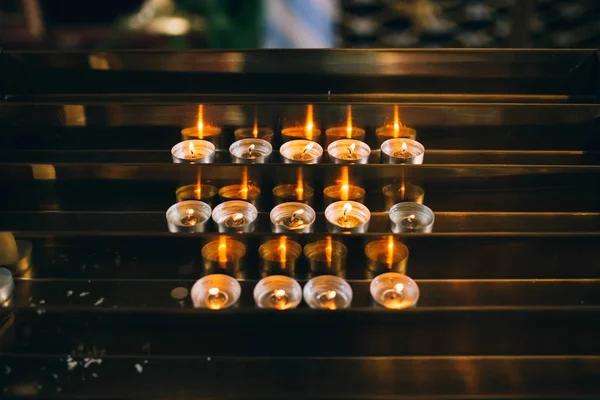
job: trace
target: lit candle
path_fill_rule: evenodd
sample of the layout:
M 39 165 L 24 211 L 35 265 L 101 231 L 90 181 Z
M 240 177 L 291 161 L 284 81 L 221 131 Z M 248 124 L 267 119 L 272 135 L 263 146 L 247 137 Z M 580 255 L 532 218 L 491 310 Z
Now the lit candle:
M 186 163 L 190 164 L 209 163 L 213 162 L 215 158 L 215 146 L 210 142 L 199 140 L 187 140 L 177 144 L 171 149 L 172 159 L 174 163 Z
M 210 206 L 203 202 L 195 200 L 188 200 L 174 204 L 167 210 L 166 214 L 167 224 L 170 232 L 204 232 L 207 228 L 212 211 Z
M 369 242 L 365 248 L 365 255 L 367 256 L 368 266 L 369 270 L 377 273 L 393 271 L 404 273 L 406 269 L 406 266 L 409 254 L 408 248 L 402 243 L 394 240 L 393 236 L 389 236 L 387 240 L 378 240 Z
M 367 164 L 371 149 L 366 143 L 353 139 L 342 139 L 333 142 L 328 146 L 327 151 L 332 161 L 337 164 Z
M 204 109 L 202 104 L 198 106 L 197 122 L 196 126 L 186 128 L 182 129 L 181 133 L 183 140 L 189 140 L 196 139 L 208 141 L 212 142 L 214 145 L 218 145 L 221 137 L 221 129 L 217 127 L 211 126 L 205 123 L 204 118 Z
M 312 141 L 306 140 L 293 140 L 285 143 L 281 146 L 280 151 L 281 156 L 284 163 L 293 164 L 291 163 L 300 164 L 314 164 L 318 163 L 323 153 L 322 147 L 318 144 Z
M 252 232 L 255 228 L 255 222 L 258 215 L 257 209 L 251 204 L 245 201 L 233 200 L 219 204 L 213 211 L 212 217 L 216 224 L 219 232 L 228 232 L 232 233 L 237 232 Z
M 321 135 L 321 131 L 315 127 L 314 123 L 313 114 L 313 105 L 307 105 L 306 118 L 305 124 L 302 126 L 285 127 L 281 132 L 282 140 L 284 143 L 291 140 L 302 139 L 318 142 Z
M 380 275 L 373 279 L 370 285 L 370 292 L 372 297 L 377 303 L 386 308 L 398 310 L 414 306 L 417 302 L 420 294 L 418 286 L 414 280 L 407 276 L 401 273 L 389 272 Z
M 303 203 L 295 202 L 290 202 L 286 203 L 283 203 L 273 208 L 270 213 L 271 227 L 273 231 L 277 233 L 286 232 L 290 232 L 305 233 L 312 232 L 316 215 L 315 211 L 309 206 Z
M 242 184 L 227 185 L 221 188 L 218 192 L 220 198 L 225 201 L 234 200 L 243 200 L 255 205 L 257 204 L 261 193 L 260 189 L 256 186 L 249 184 L 245 178 Z
M 304 297 L 306 302 L 311 308 L 318 309 L 327 309 L 332 310 L 348 308 L 351 303 L 353 295 L 352 289 L 346 281 L 339 277 L 327 275 L 321 275 L 310 280 L 304 287 Z
M 236 304 L 239 299 L 241 292 L 241 287 L 235 279 L 227 275 L 219 274 L 212 274 L 204 277 L 195 283 L 190 293 L 195 308 L 206 308 L 212 310 L 226 309 Z
M 347 139 L 354 139 L 358 140 L 363 141 L 365 136 L 365 130 L 361 128 L 353 126 L 352 119 L 352 110 L 350 104 L 347 107 L 347 112 L 346 125 L 344 126 L 333 127 L 326 130 L 326 139 L 327 137 L 326 145 L 336 140 L 344 138 Z
M 202 261 L 205 272 L 210 274 L 215 273 L 226 273 L 235 276 L 239 276 L 242 271 L 242 260 L 246 252 L 246 246 L 240 242 L 224 236 L 220 236 L 218 240 L 211 241 L 201 248 Z
M 341 242 L 332 240 L 330 236 L 323 240 L 319 240 L 315 242 L 309 243 L 304 247 L 304 254 L 309 262 L 310 273 L 314 276 L 322 274 L 343 275 L 346 267 L 347 249 L 345 245 Z
M 260 246 L 258 252 L 261 263 L 261 272 L 264 277 L 271 274 L 293 276 L 295 272 L 295 268 L 297 260 L 302 252 L 302 247 L 298 243 L 283 236 L 278 239 L 269 240 Z
M 414 140 L 408 139 L 390 139 L 381 144 L 381 162 L 391 164 L 422 164 L 425 150 L 423 145 Z
M 399 110 L 397 104 L 394 107 L 394 116 L 392 124 L 387 124 L 381 127 L 376 130 L 376 135 L 378 140 L 378 144 L 380 145 L 387 140 L 393 138 L 407 138 L 412 140 L 416 139 L 416 130 L 402 124 L 399 117 Z
M 253 293 L 256 305 L 260 308 L 264 308 L 282 310 L 291 309 L 297 307 L 302 298 L 302 290 L 298 282 L 288 276 L 274 275 L 262 279 L 256 286 Z
M 402 202 L 391 207 L 389 211 L 389 218 L 390 230 L 395 233 L 411 232 L 428 233 L 432 231 L 435 218 L 433 211 L 429 208 L 421 204 L 413 202 Z
M 264 163 L 268 161 L 272 151 L 272 147 L 270 143 L 262 139 L 254 138 L 242 139 L 235 142 L 230 146 L 229 152 L 233 163 L 244 163 L 249 164 Z
M 367 207 L 360 203 L 349 201 L 339 201 L 329 205 L 325 210 L 326 224 L 329 232 L 358 233 L 363 233 L 368 230 L 371 214 Z

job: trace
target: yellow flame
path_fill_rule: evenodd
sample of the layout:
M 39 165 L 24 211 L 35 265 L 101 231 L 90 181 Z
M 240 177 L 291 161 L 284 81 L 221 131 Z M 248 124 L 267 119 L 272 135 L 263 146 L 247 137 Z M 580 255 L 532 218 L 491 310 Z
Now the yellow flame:
M 399 190 L 400 194 L 400 199 L 403 200 L 405 199 L 406 190 L 406 186 L 405 186 L 404 182 L 402 182 Z
M 287 244 L 287 239 L 285 236 L 281 236 L 280 239 L 279 252 L 279 256 L 282 269 L 284 269 L 286 265 L 287 255 L 287 247 L 286 242 Z
M 198 137 L 201 139 L 203 139 L 203 129 L 204 125 L 203 116 L 203 106 L 202 104 L 198 106 L 198 117 L 197 121 Z
M 249 192 L 248 183 L 248 171 L 247 167 L 244 167 L 242 171 L 242 178 L 241 187 L 239 193 L 239 197 L 244 200 L 248 199 L 248 190 Z
M 352 206 L 350 203 L 345 203 L 343 207 L 343 212 L 344 216 L 351 212 L 353 207 Z
M 194 146 L 193 141 L 190 141 L 189 143 L 188 150 L 191 156 L 194 156 L 194 152 L 195 150 Z
M 340 191 L 340 200 L 348 200 L 349 198 L 349 175 L 348 168 L 347 166 L 343 166 L 341 170 Z
M 301 167 L 299 167 L 297 173 L 297 185 L 296 189 L 297 199 L 299 200 L 303 200 L 304 185 L 303 182 L 303 171 Z
M 313 139 L 313 130 L 314 126 L 313 113 L 313 107 L 312 103 L 307 105 L 306 120 L 305 130 L 306 132 L 306 137 L 309 141 Z
M 303 154 L 309 151 L 313 148 L 315 143 L 313 142 L 310 143 L 304 147 L 303 151 L 302 152 Z
M 220 292 L 218 288 L 214 287 L 213 288 L 209 288 L 208 291 L 209 294 L 214 296 L 218 294 L 220 293 L 218 292 Z
M 347 138 L 351 138 L 352 136 L 353 127 L 352 124 L 352 112 L 351 105 L 348 105 L 347 108 L 347 115 L 346 128 Z
M 401 145 L 401 148 L 402 152 L 406 152 L 407 151 L 407 147 L 406 142 L 403 141 Z
M 397 283 L 399 284 L 396 284 L 394 288 L 395 288 L 395 290 L 398 294 L 402 294 L 403 288 L 404 290 L 404 285 L 401 283 Z
M 256 119 L 253 126 L 252 134 L 254 138 L 257 138 L 258 136 L 258 127 Z
M 393 262 L 394 256 L 394 241 L 393 236 L 389 236 L 388 238 L 387 251 L 387 260 L 388 268 L 392 269 L 391 268 L 391 266 Z
M 224 268 L 226 263 L 227 263 L 227 238 L 224 236 L 220 236 L 219 238 L 218 255 L 218 261 L 220 265 L 220 266 Z

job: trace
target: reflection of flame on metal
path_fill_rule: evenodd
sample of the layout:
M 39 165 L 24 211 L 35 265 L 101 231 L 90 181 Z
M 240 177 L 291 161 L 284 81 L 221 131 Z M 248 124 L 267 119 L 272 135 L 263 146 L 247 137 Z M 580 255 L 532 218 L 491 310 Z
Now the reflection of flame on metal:
M 242 179 L 241 186 L 240 190 L 238 194 L 239 198 L 244 200 L 248 199 L 248 190 L 249 192 L 248 183 L 248 171 L 247 167 L 244 167 L 242 173 Z
M 196 187 L 194 191 L 195 197 L 196 199 L 200 200 L 202 197 L 201 176 L 201 169 L 199 168 L 197 172 Z
M 203 139 L 203 129 L 204 125 L 203 116 L 203 106 L 202 104 L 198 106 L 198 117 L 197 121 L 198 137 L 201 139 Z
M 341 170 L 341 182 L 340 200 L 348 200 L 349 198 L 349 175 L 348 168 L 347 166 L 343 166 Z
M 309 141 L 313 139 L 313 130 L 314 126 L 313 113 L 313 105 L 308 103 L 307 108 L 306 119 L 306 123 L 305 127 L 306 137 Z
M 329 264 L 328 267 L 331 265 L 332 259 L 332 250 L 333 252 L 332 245 L 332 238 L 329 236 L 327 236 L 325 240 L 326 240 L 326 244 L 325 253 L 327 263 Z
M 347 108 L 347 115 L 346 128 L 347 138 L 351 138 L 352 136 L 352 132 L 353 128 L 352 123 L 352 112 L 351 105 L 348 105 Z
M 304 185 L 303 184 L 303 171 L 301 167 L 297 169 L 297 185 L 296 189 L 297 199 L 299 200 L 303 200 Z
M 402 125 L 399 116 L 399 109 L 398 105 L 395 105 L 394 108 L 394 119 L 393 123 L 394 133 L 394 137 L 398 137 L 400 128 Z
M 399 189 L 400 197 L 401 200 L 403 200 L 405 199 L 406 191 L 406 187 L 404 183 L 405 182 L 402 182 Z
M 388 238 L 387 253 L 387 260 L 388 268 L 391 269 L 393 261 L 394 251 L 394 240 L 393 236 L 389 236 Z
M 257 138 L 258 136 L 258 127 L 256 119 L 253 126 L 252 134 L 254 138 Z
M 224 268 L 226 263 L 227 263 L 227 239 L 225 236 L 221 236 L 220 238 L 219 236 L 218 257 L 218 261 L 221 267 Z
M 287 239 L 285 236 L 281 236 L 280 239 L 280 244 L 278 249 L 279 251 L 279 256 L 282 270 L 283 268 L 284 270 L 286 266 L 287 252 L 287 244 L 286 246 Z

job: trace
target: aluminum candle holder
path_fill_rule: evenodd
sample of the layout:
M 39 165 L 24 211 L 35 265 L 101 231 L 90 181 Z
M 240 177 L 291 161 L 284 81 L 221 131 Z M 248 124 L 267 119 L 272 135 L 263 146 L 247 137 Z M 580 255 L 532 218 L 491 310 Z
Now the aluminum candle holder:
M 280 147 L 280 152 L 283 162 L 287 164 L 315 164 L 319 162 L 323 153 L 323 148 L 318 143 L 308 140 L 293 140 L 285 143 Z
M 177 144 L 171 149 L 172 159 L 174 163 L 201 164 L 211 163 L 214 162 L 215 156 L 215 147 L 213 143 L 202 140 L 186 140 Z
M 296 308 L 302 300 L 302 289 L 299 283 L 295 280 L 287 276 L 278 275 L 274 275 L 262 279 L 254 288 L 253 294 L 256 305 L 260 308 L 283 310 Z
M 183 140 L 202 140 L 210 142 L 216 146 L 219 146 L 222 136 L 221 134 L 222 132 L 221 128 L 216 127 L 212 126 L 202 125 L 200 127 L 196 126 L 185 128 L 181 130 L 181 135 Z
M 344 139 L 352 139 L 360 141 L 364 141 L 365 135 L 365 131 L 364 129 L 352 126 L 353 127 L 343 126 L 328 128 L 325 133 L 326 135 L 326 144 L 328 145 L 333 142 L 337 140 Z
M 340 201 L 352 201 L 360 203 L 364 203 L 365 195 L 366 191 L 362 188 L 354 185 L 347 185 L 343 184 L 341 185 L 335 185 L 326 187 L 323 192 L 324 201 L 324 205 L 327 206 L 335 202 Z
M 195 308 L 205 308 L 213 310 L 225 309 L 233 306 L 238 302 L 241 292 L 241 286 L 237 280 L 227 275 L 217 274 L 212 274 L 204 277 L 197 281 L 192 288 L 191 293 L 191 297 Z
M 287 202 L 300 202 L 305 204 L 312 205 L 314 197 L 314 189 L 307 185 L 303 185 L 299 186 L 296 184 L 283 184 L 275 187 L 272 192 L 274 197 L 274 201 L 276 205 L 281 204 Z
M 370 147 L 365 143 L 361 141 L 352 139 L 341 139 L 329 144 L 327 151 L 332 162 L 336 164 L 367 164 L 371 151 Z
M 409 277 L 401 273 L 389 272 L 380 275 L 373 279 L 370 285 L 370 293 L 375 302 L 386 308 L 398 310 L 415 306 L 419 298 L 420 292 L 417 283 Z
M 331 240 L 331 238 L 326 239 L 307 244 L 304 248 L 304 256 L 308 259 L 311 276 L 315 276 L 325 274 L 343 276 L 346 268 L 347 253 L 347 249 L 345 245 L 338 241 Z
M 242 242 L 222 236 L 217 240 L 211 241 L 203 247 L 201 252 L 204 271 L 209 274 L 216 273 L 224 273 L 232 276 L 241 277 L 243 270 L 242 260 L 246 252 L 246 247 Z
M 412 128 L 404 126 L 396 125 L 387 125 L 377 129 L 376 132 L 377 141 L 379 146 L 387 140 L 397 138 L 404 138 L 414 140 L 416 139 L 416 130 Z
M 210 206 L 203 202 L 195 200 L 189 200 L 175 203 L 167 210 L 166 215 L 167 224 L 170 232 L 188 232 L 192 233 L 197 232 L 205 232 L 208 228 L 208 223 L 211 217 L 212 210 Z
M 329 232 L 336 233 L 364 233 L 368 231 L 371 215 L 369 209 L 361 203 L 350 201 L 339 201 L 329 205 L 325 211 L 326 225 Z
M 216 205 L 216 199 L 218 190 L 215 186 L 206 184 L 196 185 L 198 184 L 190 184 L 179 187 L 176 191 L 176 200 L 180 202 L 188 200 L 197 200 L 202 201 L 212 206 Z
M 414 140 L 408 139 L 390 139 L 381 144 L 381 155 L 380 157 L 381 163 L 394 164 L 422 164 L 424 156 L 425 150 L 424 146 L 420 143 Z
M 346 281 L 339 277 L 327 275 L 322 275 L 312 279 L 305 285 L 303 293 L 306 302 L 312 309 L 327 309 L 332 310 L 349 308 L 353 295 L 352 289 Z
M 367 265 L 370 271 L 377 273 L 388 272 L 396 272 L 405 273 L 409 252 L 408 248 L 403 243 L 396 241 L 390 236 L 390 238 L 369 242 L 365 248 L 365 254 L 368 260 Z
M 389 213 L 389 224 L 391 232 L 398 233 L 414 232 L 417 233 L 431 233 L 435 220 L 435 216 L 432 210 L 428 207 L 419 203 L 409 202 L 402 202 L 404 203 L 399 203 L 390 208 Z
M 272 141 L 274 134 L 273 130 L 271 128 L 263 127 L 256 127 L 250 128 L 249 126 L 245 128 L 239 128 L 234 131 L 234 137 L 236 141 L 243 139 L 250 138 L 257 138 L 262 139 L 272 144 Z
M 235 142 L 230 146 L 229 151 L 233 163 L 248 164 L 259 164 L 266 163 L 270 157 L 272 152 L 272 146 L 268 141 L 257 138 L 251 138 L 247 139 L 242 139 Z
M 250 203 L 255 206 L 257 205 L 261 192 L 259 188 L 252 185 L 247 185 L 235 184 L 222 187 L 218 192 L 219 196 L 223 201 L 236 200 L 241 200 L 246 201 Z
M 11 271 L 5 268 L 0 268 L 0 306 L 6 305 L 12 297 L 14 290 L 14 283 Z
M 255 223 L 258 216 L 258 212 L 255 206 L 247 202 L 238 200 L 223 202 L 215 208 L 212 213 L 213 220 L 217 226 L 218 232 L 223 233 L 253 232 L 255 228 Z
M 273 232 L 278 233 L 290 232 L 299 233 L 308 233 L 313 231 L 316 214 L 314 210 L 309 206 L 303 203 L 297 202 L 290 202 L 286 203 L 283 203 L 273 208 L 270 213 L 271 228 Z
M 297 261 L 302 253 L 302 248 L 300 244 L 283 236 L 278 239 L 269 240 L 260 246 L 258 250 L 259 257 L 261 261 L 261 272 L 262 276 L 274 275 L 281 275 L 294 276 Z
M 390 184 L 383 187 L 382 191 L 385 201 L 385 208 L 389 210 L 394 204 L 401 202 L 413 202 L 422 204 L 424 199 L 424 190 L 419 186 L 408 183 L 409 184 Z
M 281 134 L 282 142 L 287 142 L 293 140 L 304 139 L 316 142 L 320 141 L 321 134 L 321 130 L 314 128 L 308 128 L 304 126 L 297 126 L 295 127 L 290 127 L 282 129 Z

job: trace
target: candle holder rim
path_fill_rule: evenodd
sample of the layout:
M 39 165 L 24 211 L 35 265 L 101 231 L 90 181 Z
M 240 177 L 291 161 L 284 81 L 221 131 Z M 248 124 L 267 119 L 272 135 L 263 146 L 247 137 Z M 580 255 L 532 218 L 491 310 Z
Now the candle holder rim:
M 259 144 L 264 146 L 268 149 L 268 153 L 261 156 L 264 157 L 271 153 L 273 149 L 271 143 L 263 139 L 259 138 L 244 138 L 236 141 L 231 144 L 229 148 L 229 152 L 233 155 L 237 157 L 234 152 L 238 147 L 242 147 L 242 145 L 248 144 L 248 146 L 255 144 Z
M 384 141 L 380 146 L 380 150 L 390 157 L 398 158 L 392 155 L 391 150 L 393 145 L 405 143 L 408 149 L 412 148 L 418 150 L 418 153 L 413 156 L 413 157 L 421 155 L 425 152 L 425 147 L 421 143 L 416 140 L 408 138 L 391 138 Z
M 420 209 L 431 217 L 431 221 L 428 225 L 434 224 L 435 220 L 435 214 L 432 209 L 425 205 L 420 203 L 414 202 L 400 202 L 395 204 L 389 209 L 388 213 L 391 220 L 392 218 L 392 213 L 404 211 L 408 211 L 412 209 Z
M 287 239 L 285 243 L 287 249 L 286 253 L 286 257 L 285 261 L 293 261 L 298 259 L 302 253 L 303 249 L 301 245 L 297 242 L 293 240 Z M 271 239 L 261 244 L 258 249 L 258 257 L 270 262 L 276 262 L 280 260 L 270 259 L 266 258 L 267 252 L 267 248 L 272 245 L 273 247 L 277 246 L 277 249 L 281 243 L 279 239 Z
M 201 292 L 204 284 L 212 279 L 221 279 L 226 282 L 228 286 L 232 288 L 235 299 L 230 301 L 230 303 L 220 309 L 225 309 L 230 307 L 237 303 L 241 294 L 242 289 L 240 284 L 237 279 L 225 274 L 210 274 L 201 278 L 195 282 L 190 291 L 190 296 L 194 304 L 194 308 L 209 308 L 204 305 L 204 302 L 198 302 L 203 306 L 196 306 L 196 302 L 195 300 Z
M 325 132 L 326 136 L 332 136 L 334 132 L 341 131 L 348 133 L 347 132 L 347 126 L 335 126 L 327 128 Z M 361 135 L 363 135 L 367 132 L 364 128 L 357 126 L 352 125 L 352 134 Z M 354 139 L 352 138 L 342 138 L 345 139 Z
M 327 286 L 332 287 L 337 289 L 338 285 L 344 292 L 347 297 L 347 303 L 344 308 L 348 308 L 351 304 L 353 299 L 353 292 L 352 288 L 348 282 L 342 278 L 332 275 L 319 275 L 309 280 L 303 288 L 303 292 L 304 298 L 307 304 L 312 308 L 311 302 L 312 304 L 311 290 L 317 285 Z
M 377 245 L 383 244 L 387 247 L 389 243 L 389 239 L 379 239 L 368 242 L 364 250 L 365 255 L 369 260 L 374 261 L 378 261 L 377 258 L 372 258 L 368 251 L 368 250 Z M 410 253 L 408 246 L 401 242 L 393 239 L 394 247 L 396 249 L 400 249 L 402 253 L 402 259 L 398 261 L 408 259 Z
M 218 215 L 225 207 L 229 207 L 238 206 L 244 208 L 244 207 L 249 209 L 252 220 L 248 221 L 245 225 L 251 224 L 257 219 L 258 215 L 258 210 L 253 204 L 243 200 L 230 200 L 223 202 L 215 207 L 212 211 L 212 217 L 214 222 L 218 224 L 223 222 L 221 220 L 217 220 Z
M 351 144 L 355 144 L 357 149 L 365 150 L 368 152 L 366 156 L 360 157 L 363 158 L 367 157 L 371 154 L 371 149 L 369 145 L 362 141 L 355 139 L 340 139 L 335 141 L 334 141 L 328 145 L 327 150 L 328 154 L 335 158 L 339 158 L 335 156 L 337 155 L 331 154 L 331 150 L 335 149 L 344 145 L 345 144 L 349 144 L 346 147 L 350 146 Z
M 369 286 L 369 291 L 373 299 L 379 304 L 386 308 L 388 308 L 381 302 L 376 294 L 377 285 L 383 280 L 388 279 L 392 281 L 401 280 L 405 280 L 408 284 L 413 291 L 414 289 L 415 295 L 412 304 L 408 304 L 404 307 L 395 309 L 398 310 L 408 308 L 414 306 L 418 301 L 420 297 L 420 289 L 417 283 L 409 276 L 405 274 L 397 272 L 387 272 L 378 275 L 372 280 Z
M 172 157 L 183 160 L 188 160 L 178 156 L 176 153 L 185 149 L 185 144 L 189 142 L 199 142 L 194 144 L 194 145 L 198 144 L 198 146 L 207 146 L 209 149 L 209 153 L 199 159 L 209 157 L 216 152 L 216 146 L 211 142 L 206 140 L 200 139 L 188 139 L 177 143 L 171 148 Z M 195 159 L 191 159 L 188 161 L 195 161 Z
M 316 218 L 316 213 L 314 209 L 309 205 L 305 203 L 294 201 L 289 202 L 284 202 L 273 207 L 270 212 L 270 220 L 272 224 L 276 224 L 275 216 L 276 212 L 281 210 L 281 209 L 293 206 L 298 207 L 295 209 L 302 209 L 309 214 L 310 223 L 314 222 Z
M 167 221 L 173 223 L 172 218 L 177 211 L 181 208 L 188 209 L 192 209 L 201 213 L 206 219 L 203 221 L 198 222 L 197 226 L 198 225 L 206 223 L 211 219 L 213 210 L 208 204 L 202 201 L 198 200 L 186 200 L 177 202 L 170 206 L 167 210 L 165 214 Z M 176 226 L 180 224 L 175 223 Z
M 262 278 L 255 286 L 253 290 L 253 297 L 256 305 L 260 308 L 270 308 L 268 307 L 262 307 L 260 301 L 260 294 L 263 293 L 259 290 L 265 288 L 267 284 L 273 284 L 277 283 L 282 284 L 283 282 L 292 288 L 292 294 L 294 294 L 296 298 L 291 303 L 294 305 L 285 309 L 291 309 L 296 307 L 302 300 L 302 294 L 303 296 L 302 288 L 298 281 L 288 276 L 282 275 L 269 275 L 269 276 Z M 271 281 L 279 281 L 277 282 L 269 282 Z

